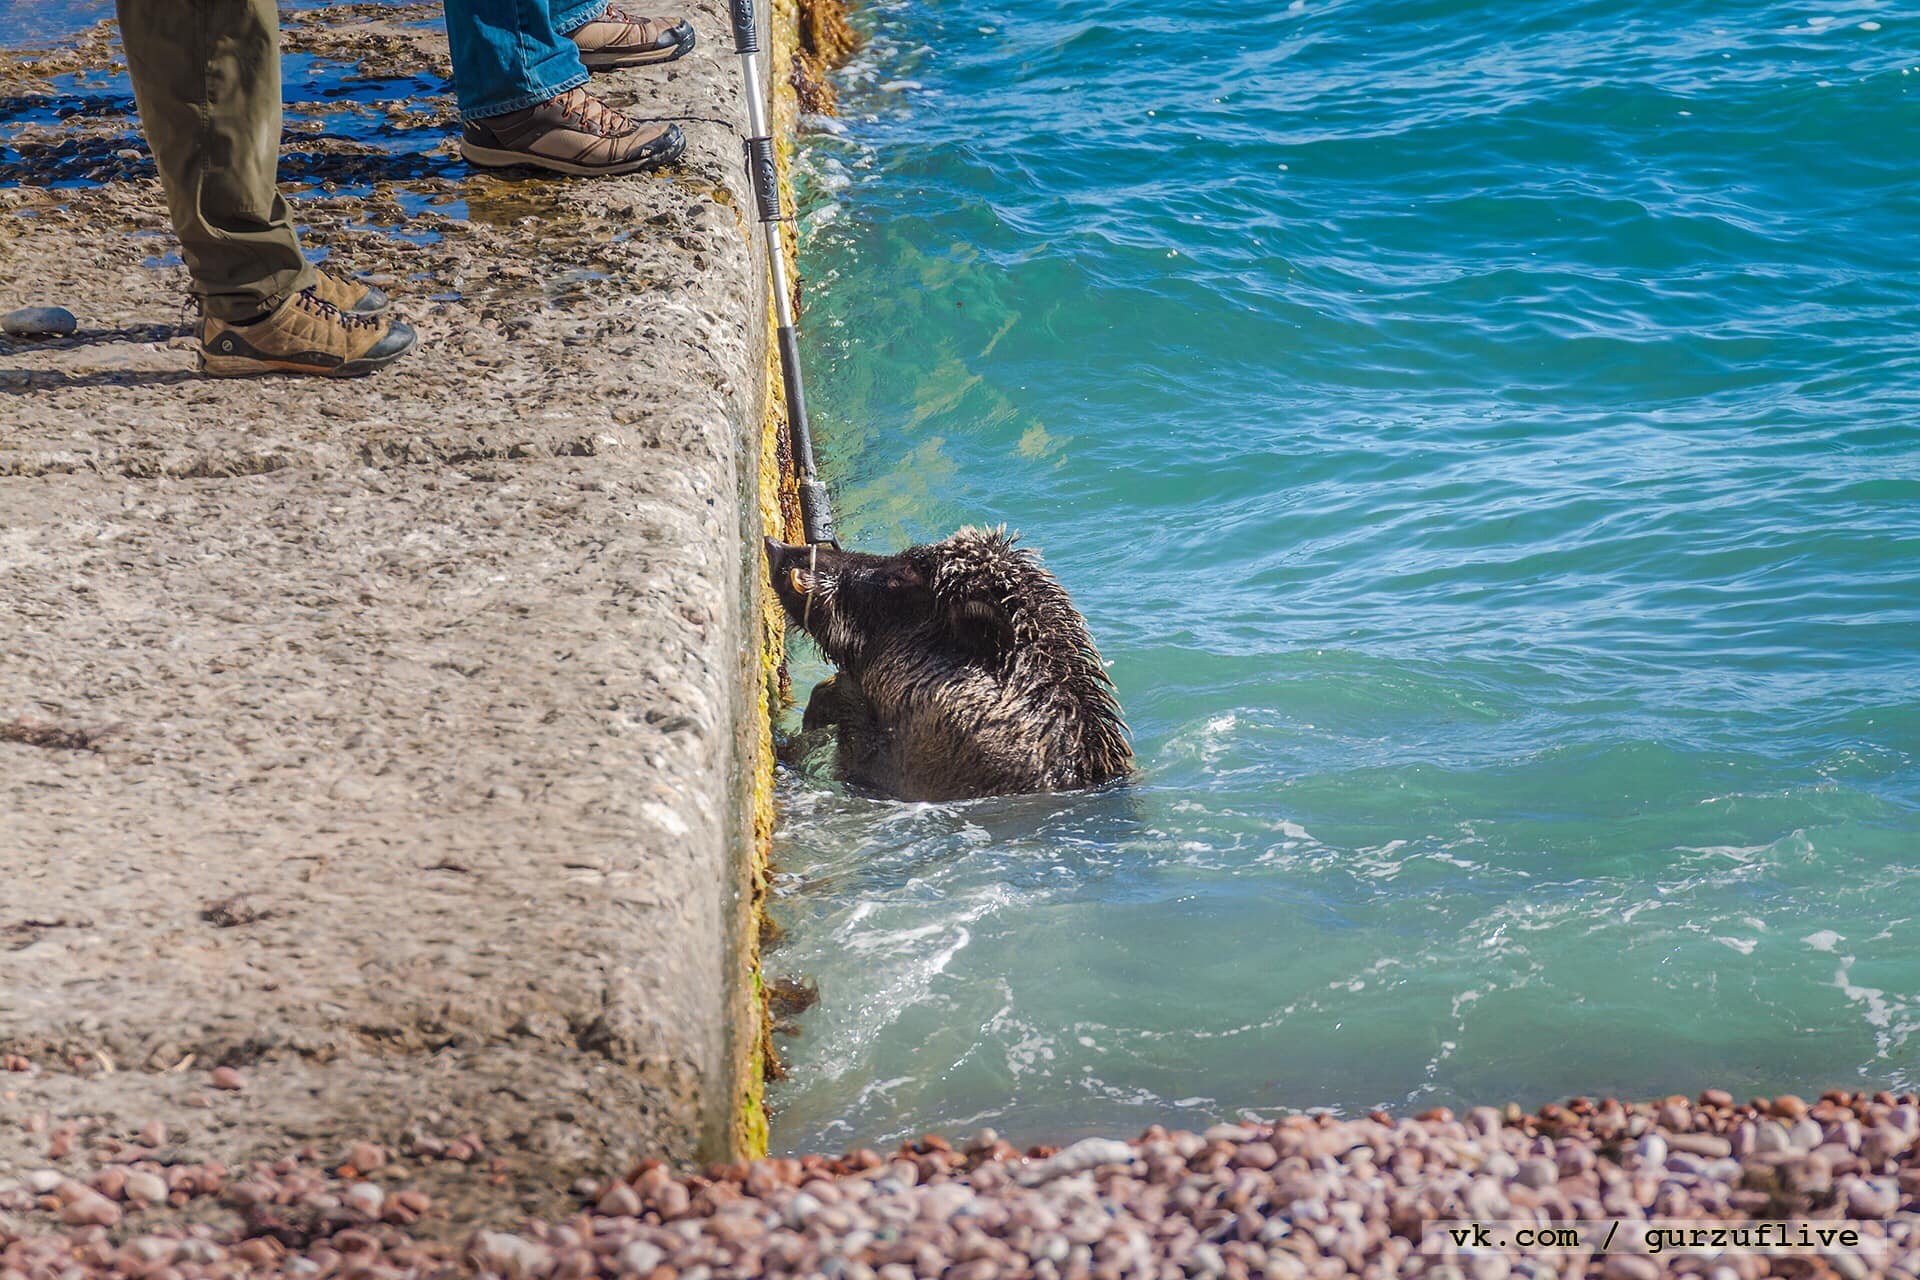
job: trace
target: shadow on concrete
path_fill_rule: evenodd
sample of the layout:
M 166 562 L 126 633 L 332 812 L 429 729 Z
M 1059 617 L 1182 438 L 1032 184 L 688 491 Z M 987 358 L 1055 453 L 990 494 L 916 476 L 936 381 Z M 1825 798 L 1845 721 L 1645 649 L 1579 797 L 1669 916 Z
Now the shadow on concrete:
M 0 393 L 17 396 L 52 391 L 93 387 L 133 387 L 171 384 L 199 380 L 202 376 L 197 370 L 189 368 L 104 370 L 73 374 L 57 370 L 0 370 Z
M 0 357 L 36 352 L 68 350 L 112 343 L 160 343 L 172 339 L 179 331 L 175 326 L 159 324 L 137 324 L 117 328 L 85 329 L 66 336 L 32 339 L 0 338 Z

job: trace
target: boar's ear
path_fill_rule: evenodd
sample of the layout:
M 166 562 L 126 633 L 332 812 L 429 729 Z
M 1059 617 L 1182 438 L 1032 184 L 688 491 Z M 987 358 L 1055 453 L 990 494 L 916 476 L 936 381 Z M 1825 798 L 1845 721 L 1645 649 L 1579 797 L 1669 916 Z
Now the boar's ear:
M 1012 648 L 1014 637 L 1011 620 L 1003 606 L 994 602 L 974 598 L 958 601 L 949 610 L 950 626 L 964 648 L 984 658 L 996 660 Z

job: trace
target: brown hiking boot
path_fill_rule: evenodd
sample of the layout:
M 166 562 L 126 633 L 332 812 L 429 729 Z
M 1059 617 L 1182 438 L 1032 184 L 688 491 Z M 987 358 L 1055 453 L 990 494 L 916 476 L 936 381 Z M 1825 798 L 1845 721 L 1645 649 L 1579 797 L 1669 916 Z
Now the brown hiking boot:
M 465 122 L 460 147 L 464 159 L 479 167 L 533 166 L 568 175 L 593 176 L 630 173 L 661 167 L 679 158 L 686 148 L 683 136 L 675 125 L 645 125 L 610 107 L 579 87 L 529 108 Z
M 569 33 L 587 69 L 596 71 L 670 62 L 693 50 L 696 33 L 688 22 L 634 16 L 610 6 L 602 15 Z
M 316 284 L 312 287 L 319 298 L 346 312 L 368 315 L 383 315 L 391 306 L 391 299 L 384 291 L 372 286 L 360 284 L 331 275 L 324 271 L 318 271 Z
M 231 377 L 278 371 L 337 377 L 359 376 L 387 365 L 412 348 L 416 338 L 412 328 L 397 320 L 345 311 L 318 296 L 317 286 L 302 291 L 265 316 L 244 324 L 207 316 L 201 324 L 202 371 L 212 377 Z

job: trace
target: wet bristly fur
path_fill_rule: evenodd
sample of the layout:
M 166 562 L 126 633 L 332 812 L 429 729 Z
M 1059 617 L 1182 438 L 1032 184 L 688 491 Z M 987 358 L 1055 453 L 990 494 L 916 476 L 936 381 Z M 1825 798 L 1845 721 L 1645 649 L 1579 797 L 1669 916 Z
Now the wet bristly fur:
M 775 587 L 789 616 L 813 638 L 840 673 L 816 690 L 805 715 L 808 729 L 831 724 L 837 732 L 842 770 L 851 781 L 904 799 L 935 800 L 1083 788 L 1121 779 L 1131 769 L 1131 751 L 1115 693 L 1084 621 L 1057 580 L 1005 530 L 968 527 L 945 540 L 886 556 L 769 544 Z

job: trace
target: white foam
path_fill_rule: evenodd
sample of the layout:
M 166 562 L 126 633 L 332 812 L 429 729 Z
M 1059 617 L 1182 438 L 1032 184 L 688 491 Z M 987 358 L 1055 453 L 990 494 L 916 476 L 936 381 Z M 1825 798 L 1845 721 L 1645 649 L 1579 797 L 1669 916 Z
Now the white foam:
M 1850 971 L 1856 957 L 1843 955 L 1835 976 L 1834 985 L 1851 1001 L 1865 1006 L 1863 1015 L 1870 1025 L 1883 1029 L 1891 1025 L 1892 1011 L 1883 989 L 1855 985 L 1850 979 Z
M 1742 846 L 1724 845 L 1715 846 L 1676 846 L 1677 852 L 1692 853 L 1723 857 L 1738 863 L 1745 863 L 1764 853 L 1769 846 L 1763 845 Z

